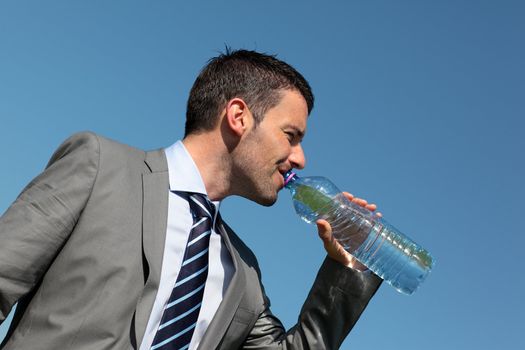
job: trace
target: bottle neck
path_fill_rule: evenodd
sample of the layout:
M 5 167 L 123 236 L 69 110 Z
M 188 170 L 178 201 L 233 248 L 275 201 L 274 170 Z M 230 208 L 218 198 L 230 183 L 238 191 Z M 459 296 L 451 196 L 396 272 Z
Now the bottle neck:
M 288 172 L 284 174 L 284 184 L 285 188 L 290 189 L 293 187 L 295 181 L 299 178 L 296 173 L 295 173 L 291 170 L 288 171 Z

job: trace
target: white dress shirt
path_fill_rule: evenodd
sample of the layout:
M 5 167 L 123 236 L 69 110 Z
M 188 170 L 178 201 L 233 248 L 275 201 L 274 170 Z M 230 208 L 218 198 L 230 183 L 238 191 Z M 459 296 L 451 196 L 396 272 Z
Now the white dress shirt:
M 168 301 L 180 270 L 187 241 L 193 221 L 187 200 L 180 196 L 177 192 L 193 192 L 208 195 L 197 167 L 181 141 L 177 142 L 164 150 L 167 158 L 169 177 L 169 203 L 167 229 L 159 289 L 152 309 L 140 349 L 145 350 L 150 349 L 161 320 L 164 308 Z M 213 230 L 210 240 L 209 257 L 209 269 L 201 308 L 189 349 L 196 349 L 220 304 L 232 278 L 234 270 L 232 259 L 223 242 L 221 235 Z M 220 202 L 215 201 L 216 213 L 218 213 Z

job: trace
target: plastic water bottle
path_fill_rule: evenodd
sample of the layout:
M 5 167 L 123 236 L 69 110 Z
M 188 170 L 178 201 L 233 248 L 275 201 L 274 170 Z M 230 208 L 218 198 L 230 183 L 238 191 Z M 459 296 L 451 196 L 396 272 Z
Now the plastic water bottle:
M 406 294 L 412 294 L 419 286 L 430 272 L 434 264 L 432 256 L 428 252 L 384 220 L 368 210 L 348 200 L 331 181 L 323 177 L 299 177 L 290 170 L 285 176 L 285 187 L 291 191 L 295 210 L 299 216 L 309 223 L 313 223 L 320 219 L 327 220 L 331 225 L 334 238 L 351 254 L 364 265 L 399 291 Z

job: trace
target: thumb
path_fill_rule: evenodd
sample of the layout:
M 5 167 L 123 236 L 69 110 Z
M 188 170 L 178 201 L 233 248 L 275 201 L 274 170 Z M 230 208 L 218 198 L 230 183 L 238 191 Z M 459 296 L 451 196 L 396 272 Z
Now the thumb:
M 325 250 L 330 257 L 335 260 L 346 266 L 362 271 L 366 270 L 365 266 L 361 264 L 341 246 L 333 236 L 331 225 L 325 220 L 320 219 L 316 223 L 318 230 L 319 236 L 323 242 Z
M 329 223 L 325 220 L 319 219 L 316 223 L 318 231 L 319 236 L 323 242 L 325 246 L 330 244 L 332 240 L 332 229 Z
M 321 219 L 316 222 L 319 236 L 323 242 L 325 250 L 326 250 L 329 256 L 336 260 L 341 262 L 346 265 L 348 262 L 348 254 L 332 235 L 332 229 L 330 224 L 325 220 Z

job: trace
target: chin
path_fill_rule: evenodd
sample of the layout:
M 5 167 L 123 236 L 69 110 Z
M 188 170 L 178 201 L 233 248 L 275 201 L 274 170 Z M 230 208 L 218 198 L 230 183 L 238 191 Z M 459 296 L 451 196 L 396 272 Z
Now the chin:
M 265 201 L 258 202 L 258 204 L 268 207 L 269 207 L 275 204 L 275 203 L 277 199 L 278 198 L 275 198 Z
M 272 194 L 274 195 L 268 196 L 259 196 L 255 198 L 251 198 L 251 200 L 252 200 L 259 204 L 267 207 L 272 206 L 276 202 L 278 197 L 278 193 L 276 192 Z

